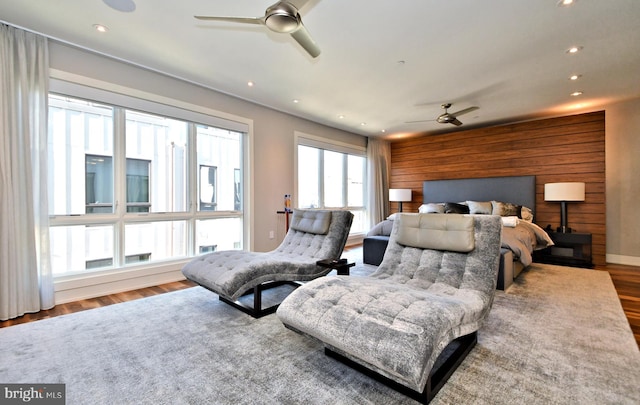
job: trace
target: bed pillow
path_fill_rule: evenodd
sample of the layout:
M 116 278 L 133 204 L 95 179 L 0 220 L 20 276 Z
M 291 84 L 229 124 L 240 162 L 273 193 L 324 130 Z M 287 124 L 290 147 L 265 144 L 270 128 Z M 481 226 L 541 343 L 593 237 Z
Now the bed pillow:
M 442 203 L 428 203 L 426 204 L 422 204 L 419 208 L 419 213 L 445 213 L 445 205 Z
M 469 214 L 469 208 L 466 204 L 447 202 L 449 203 L 445 203 L 444 208 L 444 212 L 448 214 L 450 213 L 463 214 Z
M 514 204 L 495 201 L 492 201 L 492 215 L 507 216 L 516 216 L 521 219 L 521 206 Z
M 469 213 L 472 214 L 484 214 L 491 215 L 493 210 L 492 203 L 488 202 L 468 201 L 466 202 L 469 208 Z

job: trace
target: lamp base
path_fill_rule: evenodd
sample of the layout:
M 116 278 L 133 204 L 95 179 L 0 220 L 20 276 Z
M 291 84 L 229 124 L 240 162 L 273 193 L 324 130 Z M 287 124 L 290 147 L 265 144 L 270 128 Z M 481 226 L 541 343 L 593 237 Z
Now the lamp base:
M 557 232 L 560 233 L 570 233 L 572 232 L 571 228 L 568 227 L 567 222 L 567 206 L 565 201 L 561 201 L 561 211 L 560 215 L 561 219 L 561 223 L 560 227 L 557 228 Z
M 572 233 L 572 228 L 565 226 L 559 226 L 561 227 L 557 227 L 556 232 L 559 233 Z

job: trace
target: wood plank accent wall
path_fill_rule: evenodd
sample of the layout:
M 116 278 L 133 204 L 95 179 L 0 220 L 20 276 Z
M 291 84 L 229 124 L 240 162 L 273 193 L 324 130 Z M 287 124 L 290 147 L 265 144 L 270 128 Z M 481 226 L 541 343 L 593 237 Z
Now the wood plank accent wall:
M 391 169 L 390 188 L 412 188 L 412 201 L 403 203 L 403 212 L 416 212 L 422 201 L 422 181 L 428 180 L 531 175 L 536 175 L 536 211 L 534 221 L 543 228 L 550 223 L 554 229 L 560 225 L 560 203 L 544 202 L 544 184 L 554 182 L 586 182 L 586 197 L 583 203 L 567 203 L 567 224 L 576 232 L 587 232 L 593 235 L 592 255 L 595 265 L 604 265 L 606 261 L 605 168 L 605 112 L 601 111 L 592 113 L 477 129 L 439 135 L 430 135 L 391 142 Z M 397 203 L 391 203 L 392 213 L 398 210 Z

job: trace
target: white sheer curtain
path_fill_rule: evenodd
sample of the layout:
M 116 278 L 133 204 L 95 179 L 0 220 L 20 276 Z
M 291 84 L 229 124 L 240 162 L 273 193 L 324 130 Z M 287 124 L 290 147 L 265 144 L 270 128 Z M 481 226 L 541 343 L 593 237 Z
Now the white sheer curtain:
M 369 226 L 372 227 L 388 216 L 389 208 L 388 196 L 389 180 L 390 154 L 390 144 L 386 141 L 373 138 L 368 138 L 367 152 L 368 172 L 368 200 Z
M 0 23 L 0 320 L 10 319 L 24 314 L 54 307 L 54 290 L 50 262 L 47 193 L 47 129 L 48 65 L 48 44 L 46 38 Z

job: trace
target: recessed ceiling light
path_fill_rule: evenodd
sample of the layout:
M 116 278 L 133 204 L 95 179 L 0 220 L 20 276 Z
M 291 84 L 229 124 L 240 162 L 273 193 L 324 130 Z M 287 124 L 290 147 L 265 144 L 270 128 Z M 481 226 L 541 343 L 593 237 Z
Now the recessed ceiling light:
M 574 81 L 579 79 L 583 75 L 576 74 L 569 76 L 569 80 L 570 80 Z
M 558 7 L 565 7 L 573 5 L 578 0 L 559 0 L 557 4 Z
M 383 133 L 386 133 L 386 129 L 383 129 L 379 132 Z
M 248 81 L 247 84 L 248 87 L 252 87 L 254 86 L 254 82 L 252 81 Z
M 362 126 L 366 126 L 366 122 L 361 122 L 360 125 Z
M 338 115 L 339 120 L 340 119 L 344 119 L 345 117 L 345 116 L 341 114 L 342 115 Z
M 578 96 L 582 95 L 584 93 L 581 91 L 577 91 L 570 94 L 570 95 L 575 97 Z
M 105 26 L 100 24 L 94 24 L 93 26 L 96 31 L 103 33 L 108 31 L 108 27 Z
M 568 49 L 567 49 L 566 53 L 573 54 L 574 54 L 582 50 L 584 48 L 581 46 L 574 46 Z
M 296 104 L 300 102 L 298 101 L 300 100 L 296 99 L 291 100 L 294 102 L 292 103 L 296 103 Z

